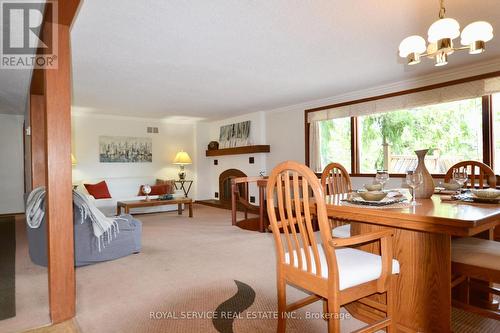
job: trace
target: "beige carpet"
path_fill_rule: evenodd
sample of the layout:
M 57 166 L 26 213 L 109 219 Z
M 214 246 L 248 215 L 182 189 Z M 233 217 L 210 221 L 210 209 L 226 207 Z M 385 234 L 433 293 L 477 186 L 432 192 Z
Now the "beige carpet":
M 247 231 L 231 226 L 229 211 L 195 205 L 195 217 L 178 216 L 175 212 L 137 216 L 143 223 L 143 253 L 114 261 L 77 269 L 77 323 L 83 333 L 118 332 L 216 332 L 211 317 L 219 305 L 233 296 L 238 289 L 234 281 L 240 281 L 255 290 L 255 302 L 234 321 L 234 332 L 275 332 L 276 321 L 270 317 L 276 309 L 275 268 L 274 245 L 271 234 L 263 234 Z M 28 260 L 23 229 L 19 227 L 18 238 L 19 250 L 17 271 L 18 291 L 18 316 L 9 323 L 0 322 L 0 332 L 13 332 L 48 323 L 46 271 Z M 326 332 L 326 323 L 321 319 L 306 319 L 306 316 L 318 316 L 323 308 L 319 302 L 297 312 L 297 318 L 288 321 L 287 332 Z M 500 332 L 500 323 L 453 310 L 454 332 Z M 342 320 L 342 332 L 349 332 L 364 325 L 352 317 Z M 288 294 L 291 301 L 305 295 L 291 287 Z M 184 319 L 188 316 L 210 316 L 203 319 Z M 151 318 L 152 311 L 157 319 Z

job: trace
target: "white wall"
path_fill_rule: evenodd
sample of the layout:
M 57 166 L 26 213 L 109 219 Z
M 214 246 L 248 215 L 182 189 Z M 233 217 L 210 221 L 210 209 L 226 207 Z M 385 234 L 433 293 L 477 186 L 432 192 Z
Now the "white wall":
M 24 212 L 24 164 L 23 141 L 23 126 L 24 116 L 0 114 L 0 207 L 0 214 L 17 213 Z
M 159 120 L 139 118 L 110 116 L 72 113 L 72 151 L 77 161 L 77 165 L 73 167 L 73 182 L 76 183 L 83 180 L 93 180 L 107 178 L 151 177 L 166 179 L 178 179 L 178 166 L 171 164 L 176 154 L 180 149 L 186 150 L 193 160 L 193 165 L 186 166 L 187 178 L 196 180 L 193 166 L 197 163 L 196 159 L 194 141 L 194 124 L 184 123 L 170 123 Z M 99 163 L 99 136 L 116 136 L 151 137 L 153 144 L 153 163 Z M 159 127 L 159 134 L 147 134 L 147 126 Z M 189 196 L 195 196 L 195 188 L 193 188 Z

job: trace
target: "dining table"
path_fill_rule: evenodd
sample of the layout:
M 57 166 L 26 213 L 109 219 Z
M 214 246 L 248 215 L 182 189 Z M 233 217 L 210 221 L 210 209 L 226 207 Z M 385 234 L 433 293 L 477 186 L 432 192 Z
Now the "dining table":
M 477 235 L 492 229 L 500 223 L 500 204 L 481 204 L 446 200 L 436 193 L 430 199 L 417 199 L 417 206 L 399 204 L 381 207 L 359 206 L 345 203 L 348 193 L 325 196 L 326 208 L 330 219 L 350 221 L 352 235 L 374 231 L 387 228 L 393 230 L 393 255 L 400 263 L 400 271 L 392 280 L 392 287 L 395 293 L 394 316 L 396 332 L 451 332 L 451 309 L 452 305 L 451 282 L 451 245 L 452 237 L 464 237 Z M 386 315 L 374 306 L 374 302 L 384 305 L 385 295 L 380 294 L 348 304 L 346 308 L 354 317 L 367 322 L 373 322 L 382 318 Z M 380 250 L 377 244 L 362 245 L 361 249 L 376 253 Z

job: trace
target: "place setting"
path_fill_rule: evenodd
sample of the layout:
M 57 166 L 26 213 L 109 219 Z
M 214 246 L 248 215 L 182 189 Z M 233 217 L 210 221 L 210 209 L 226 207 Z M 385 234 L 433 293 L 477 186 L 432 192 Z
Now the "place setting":
M 417 205 L 414 193 L 415 188 L 419 186 L 422 182 L 422 176 L 420 172 L 408 171 L 406 177 L 406 183 L 412 190 L 411 194 L 412 200 L 407 199 L 410 194 L 407 189 L 385 189 L 384 187 L 390 177 L 387 170 L 378 170 L 372 184 L 363 184 L 363 189 L 356 190 L 348 194 L 348 197 L 342 201 L 342 205 L 378 208 L 403 208 Z
M 457 169 L 453 171 L 452 178 L 449 182 L 441 182 L 436 186 L 435 191 L 436 194 L 443 194 L 441 197 L 441 201 L 456 201 L 472 203 L 493 204 L 500 204 L 500 190 L 492 188 L 485 188 L 477 189 L 473 188 L 469 189 L 464 187 L 467 183 L 469 176 L 466 169 Z

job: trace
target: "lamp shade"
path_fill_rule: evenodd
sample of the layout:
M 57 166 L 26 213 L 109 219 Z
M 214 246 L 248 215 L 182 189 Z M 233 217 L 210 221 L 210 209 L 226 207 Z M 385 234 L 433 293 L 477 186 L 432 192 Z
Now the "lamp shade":
M 461 34 L 461 45 L 467 46 L 477 41 L 487 42 L 493 38 L 493 27 L 488 22 L 482 21 L 476 21 L 466 26 L 463 30 Z
M 436 21 L 429 27 L 428 34 L 428 42 L 434 43 L 441 39 L 449 38 L 450 39 L 454 39 L 460 35 L 460 26 L 458 22 L 454 19 L 450 18 L 444 18 Z
M 173 162 L 173 164 L 182 165 L 192 164 L 192 161 L 190 157 L 187 152 L 181 151 L 177 153 Z
M 71 155 L 71 160 L 72 166 L 75 166 L 77 163 L 77 161 L 74 155 L 72 153 Z
M 399 46 L 399 55 L 404 58 L 405 58 L 411 53 L 416 53 L 420 54 L 425 52 L 426 50 L 426 44 L 424 38 L 421 37 L 417 35 L 412 35 L 414 36 L 405 37 L 407 38 L 403 39 Z

